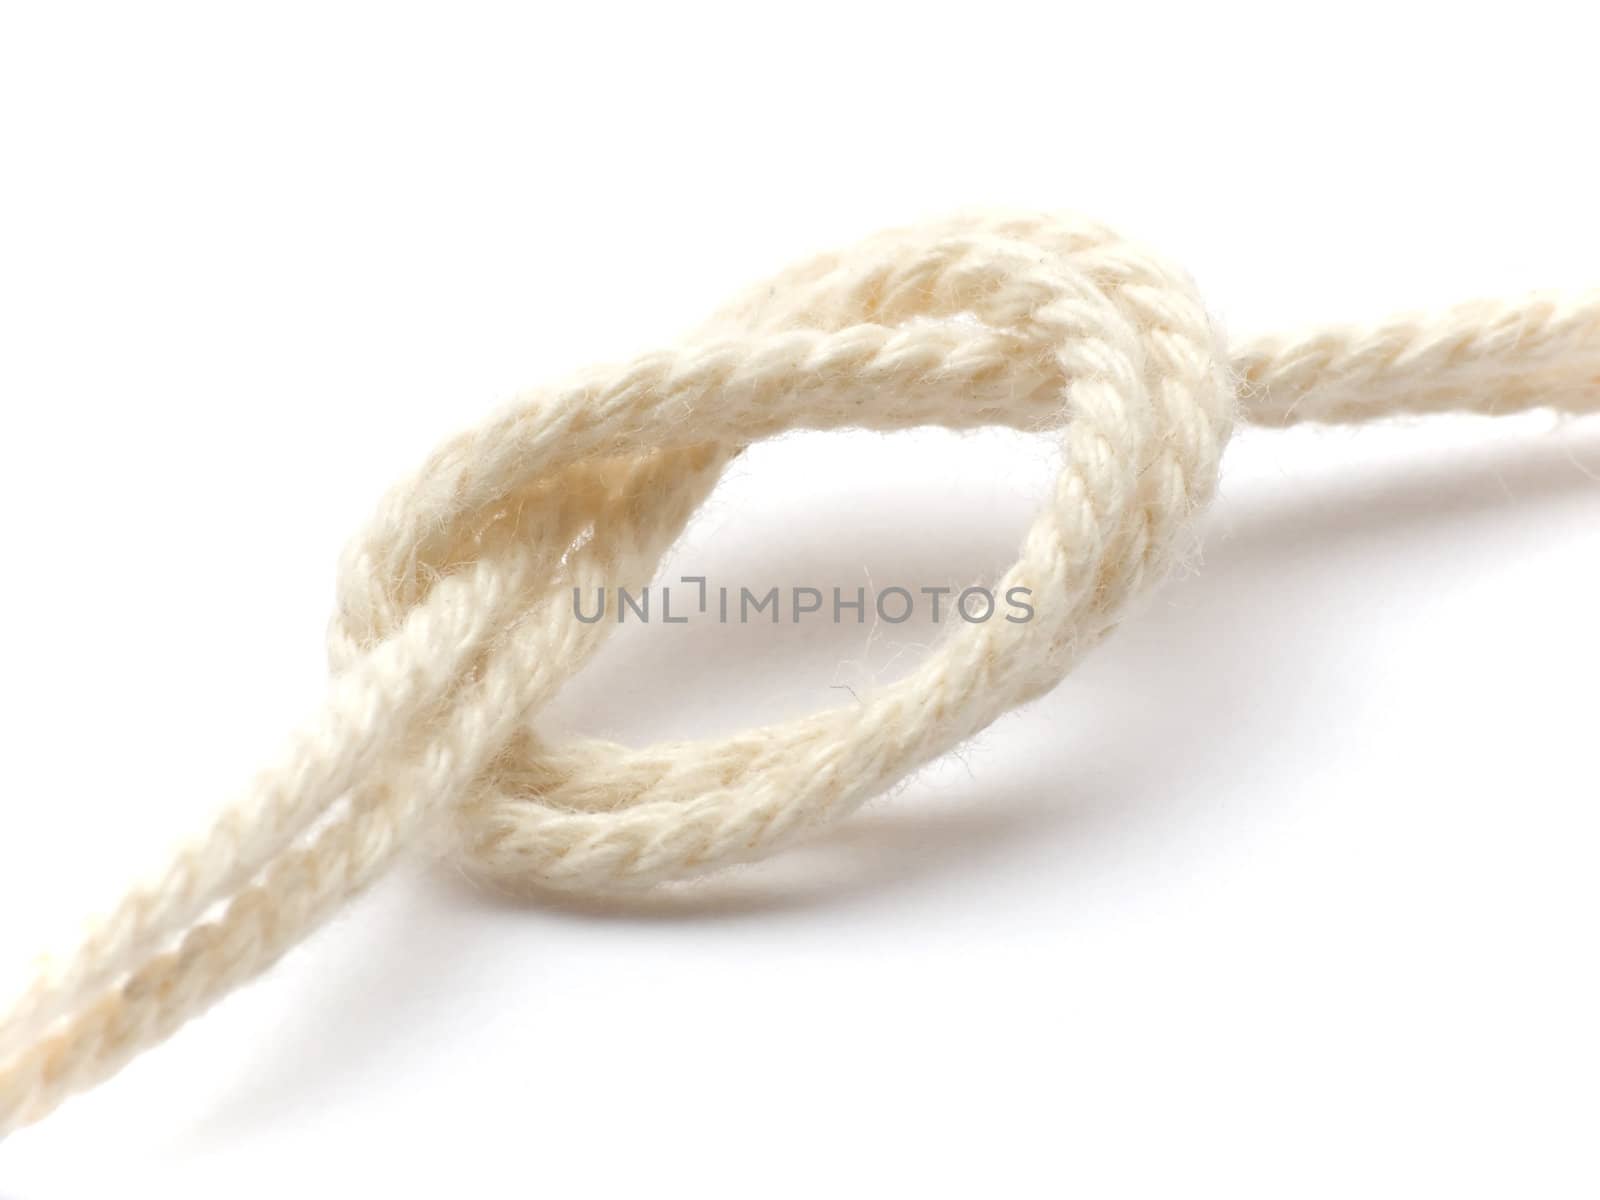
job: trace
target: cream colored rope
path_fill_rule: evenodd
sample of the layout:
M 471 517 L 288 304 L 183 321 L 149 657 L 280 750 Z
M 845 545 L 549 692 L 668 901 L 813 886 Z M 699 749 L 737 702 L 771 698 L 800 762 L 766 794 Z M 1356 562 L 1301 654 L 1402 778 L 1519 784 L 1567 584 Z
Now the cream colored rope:
M 267 967 L 385 867 L 426 821 L 447 824 L 456 853 L 475 873 L 504 883 L 589 891 L 642 887 L 755 857 L 855 807 L 1061 679 L 1115 624 L 1128 601 L 1162 577 L 1190 520 L 1211 496 L 1233 422 L 1355 421 L 1400 412 L 1600 407 L 1600 294 L 1461 308 L 1438 317 L 1258 342 L 1229 353 L 1186 275 L 1099 225 L 1067 216 L 970 217 L 888 234 L 803 264 L 752 290 L 688 342 L 523 398 L 489 422 L 448 442 L 385 502 L 344 556 L 331 638 L 332 682 L 325 707 L 208 831 L 126 899 L 16 1001 L 0 1030 L 0 1131 L 39 1118 Z M 957 625 L 913 673 L 845 707 L 721 740 L 630 749 L 596 740 L 547 742 L 536 729 L 540 707 L 593 651 L 612 623 L 573 620 L 571 588 L 642 587 L 729 461 L 754 441 L 789 430 L 920 426 L 1054 428 L 1061 438 L 1062 472 L 999 587 L 1032 589 L 1034 620 Z

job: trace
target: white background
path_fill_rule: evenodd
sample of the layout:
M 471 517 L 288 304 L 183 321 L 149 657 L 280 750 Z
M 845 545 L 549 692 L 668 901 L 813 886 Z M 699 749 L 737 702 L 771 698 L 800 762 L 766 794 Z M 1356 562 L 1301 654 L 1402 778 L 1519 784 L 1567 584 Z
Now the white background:
M 1592 1196 L 1600 1189 L 1595 664 L 1600 658 L 1600 423 L 1539 417 L 1239 436 L 1197 560 L 1061 688 L 839 828 L 775 860 L 627 906 L 522 907 L 475 892 L 445 866 L 409 862 L 274 972 L 93 1093 L 0 1145 L 0 1196 L 585 1195 Z M 1240 332 L 1599 280 L 1593 31 L 1586 5 L 988 5 L 613 6 L 189 5 L 8 4 L 0 21 L 0 741 L 8 774 L 0 823 L 0 951 L 18 973 L 209 815 L 317 704 L 334 556 L 381 491 L 440 440 L 528 385 L 671 339 L 737 288 L 804 252 L 967 204 L 1078 208 L 1115 222 L 1191 266 L 1227 327 Z M 943 583 L 1003 568 L 1051 474 L 1050 448 L 1013 435 L 797 436 L 754 451 L 729 478 L 668 566 L 743 583 Z M 652 627 L 618 638 L 545 721 L 630 741 L 723 731 L 812 709 L 902 670 L 938 631 L 917 627 Z

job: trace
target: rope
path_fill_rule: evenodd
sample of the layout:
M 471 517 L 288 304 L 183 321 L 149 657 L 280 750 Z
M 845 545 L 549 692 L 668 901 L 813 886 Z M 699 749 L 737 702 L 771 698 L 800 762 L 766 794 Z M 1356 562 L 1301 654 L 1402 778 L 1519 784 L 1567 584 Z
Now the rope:
M 326 705 L 213 824 L 34 980 L 0 1025 L 0 1133 L 40 1118 L 268 967 L 375 877 L 427 826 L 447 829 L 449 851 L 480 878 L 505 886 L 592 892 L 644 887 L 757 857 L 850 811 L 1015 707 L 1048 691 L 1114 627 L 1129 601 L 1164 576 L 1195 514 L 1210 499 L 1233 423 L 1353 422 L 1400 413 L 1600 408 L 1600 293 L 1463 307 L 1434 317 L 1261 340 L 1229 351 L 1186 275 L 1102 226 L 1069 216 L 969 216 L 879 236 L 795 267 L 745 294 L 685 344 L 524 396 L 485 424 L 448 442 L 388 497 L 343 556 L 330 643 L 332 679 Z M 914 672 L 850 705 L 724 739 L 632 749 L 594 739 L 547 743 L 535 724 L 542 705 L 588 658 L 613 623 L 580 623 L 567 606 L 573 588 L 642 587 L 729 462 L 753 442 L 792 429 L 920 427 L 1054 429 L 1061 439 L 1061 473 L 998 589 L 1030 588 L 1035 619 L 957 624 Z

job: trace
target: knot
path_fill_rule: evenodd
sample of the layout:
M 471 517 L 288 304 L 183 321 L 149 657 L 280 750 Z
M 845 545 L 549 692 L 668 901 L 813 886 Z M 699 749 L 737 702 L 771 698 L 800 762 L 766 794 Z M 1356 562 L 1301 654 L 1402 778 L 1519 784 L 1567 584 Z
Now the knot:
M 345 556 L 331 641 L 334 670 L 345 673 L 384 650 L 409 674 L 371 706 L 385 744 L 372 758 L 390 788 L 423 804 L 448 806 L 456 850 L 477 873 L 514 886 L 607 889 L 656 883 L 759 854 L 805 827 L 843 814 L 1056 682 L 1111 627 L 1130 598 L 1160 575 L 1190 514 L 1211 495 L 1234 404 L 1223 353 L 1205 309 L 1185 274 L 1099 225 L 1070 218 L 970 218 L 880 235 L 844 253 L 822 255 L 749 290 L 691 341 L 520 399 L 492 421 L 445 444 L 414 478 L 393 492 Z M 1054 429 L 1062 440 L 1062 472 L 1000 586 L 1031 588 L 1038 615 L 1029 623 L 994 622 L 955 629 L 911 675 L 851 705 L 724 739 L 631 749 L 595 739 L 551 744 L 536 729 L 539 708 L 589 656 L 610 626 L 575 622 L 568 603 L 572 588 L 642 587 L 730 460 L 754 441 L 793 429 L 918 427 Z

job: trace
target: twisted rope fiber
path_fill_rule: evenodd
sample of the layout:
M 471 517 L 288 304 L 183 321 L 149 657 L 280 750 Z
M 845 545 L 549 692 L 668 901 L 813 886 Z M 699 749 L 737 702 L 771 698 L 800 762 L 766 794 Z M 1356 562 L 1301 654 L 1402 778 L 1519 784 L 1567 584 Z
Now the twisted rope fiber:
M 751 859 L 851 810 L 1017 706 L 1050 690 L 1168 568 L 1214 485 L 1233 423 L 1353 422 L 1401 413 L 1600 408 L 1600 292 L 1463 307 L 1437 316 L 1259 340 L 1230 353 L 1186 275 L 1102 226 L 1068 216 L 970 216 L 888 233 L 800 265 L 749 291 L 685 344 L 524 397 L 484 425 L 444 443 L 415 476 L 392 491 L 342 558 L 327 704 L 217 822 L 35 979 L 0 1025 L 0 1133 L 38 1119 L 266 968 L 379 873 L 423 828 L 445 830 L 449 852 L 480 877 L 504 886 L 598 892 L 647 886 Z M 570 619 L 570 588 L 642 587 L 729 462 L 753 442 L 795 428 L 897 430 L 922 425 L 1059 429 L 1063 467 L 1001 588 L 1032 588 L 1035 620 L 956 626 L 914 672 L 851 705 L 724 739 L 630 748 L 595 740 L 545 742 L 534 723 L 541 706 L 587 660 L 610 627 Z

